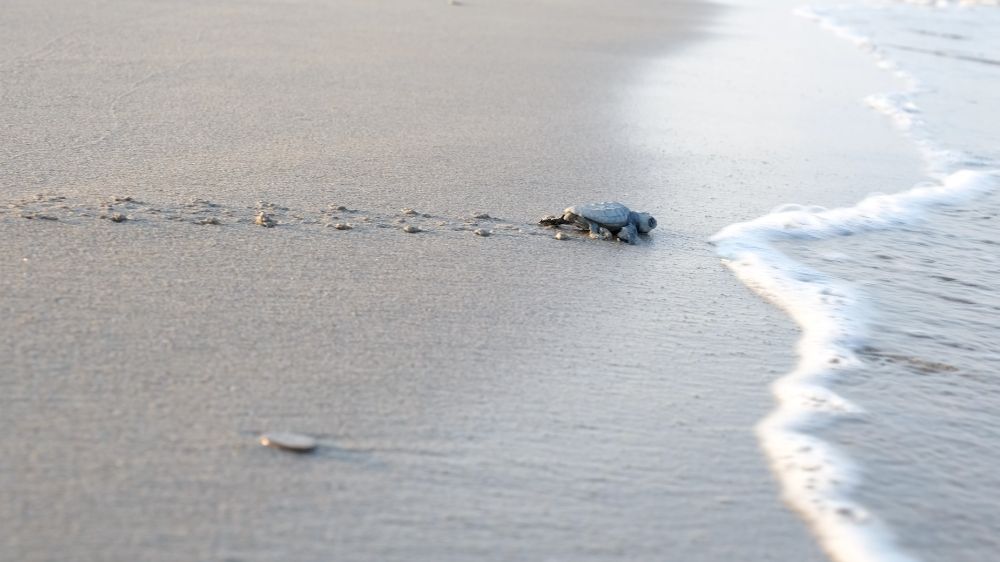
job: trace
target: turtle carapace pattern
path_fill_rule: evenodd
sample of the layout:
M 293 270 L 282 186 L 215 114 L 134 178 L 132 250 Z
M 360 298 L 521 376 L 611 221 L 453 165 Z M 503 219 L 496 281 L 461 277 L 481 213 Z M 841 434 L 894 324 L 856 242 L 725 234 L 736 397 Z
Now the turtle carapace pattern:
M 632 211 L 626 206 L 617 202 L 598 202 L 572 206 L 564 210 L 561 216 L 546 216 L 538 223 L 544 226 L 550 226 L 557 227 L 564 224 L 575 226 L 582 230 L 589 230 L 589 237 L 610 240 L 616 238 L 632 245 L 636 242 L 639 234 L 646 234 L 657 226 L 657 220 L 648 214 Z

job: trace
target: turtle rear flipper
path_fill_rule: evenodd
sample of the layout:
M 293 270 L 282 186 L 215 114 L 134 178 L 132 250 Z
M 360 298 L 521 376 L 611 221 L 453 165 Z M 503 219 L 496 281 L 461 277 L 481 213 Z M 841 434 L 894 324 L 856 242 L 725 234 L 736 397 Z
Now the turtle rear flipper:
M 545 226 L 558 226 L 570 223 L 561 216 L 548 215 L 542 218 L 539 222 L 540 225 Z
M 593 221 L 588 220 L 589 230 L 590 231 L 589 238 L 598 239 L 608 240 L 613 238 L 614 234 L 606 227 Z

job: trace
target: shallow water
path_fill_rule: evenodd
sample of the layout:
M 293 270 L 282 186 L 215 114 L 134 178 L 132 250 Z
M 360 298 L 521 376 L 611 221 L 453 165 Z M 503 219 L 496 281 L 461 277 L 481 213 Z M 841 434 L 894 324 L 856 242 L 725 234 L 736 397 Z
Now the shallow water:
M 995 35 L 1000 13 L 995 7 L 891 4 L 861 4 L 799 11 L 871 55 L 871 61 L 898 78 L 899 90 L 870 95 L 866 101 L 900 129 L 902 142 L 913 142 L 923 156 L 928 182 L 907 193 L 907 185 L 871 184 L 871 191 L 902 194 L 869 197 L 854 207 L 830 210 L 805 206 L 784 207 L 760 220 L 720 232 L 721 251 L 742 279 L 791 312 L 807 332 L 799 347 L 804 361 L 775 388 L 783 404 L 759 429 L 790 502 L 811 522 L 832 557 L 844 560 L 984 560 L 996 553 L 997 507 L 1000 501 L 994 467 L 1000 458 L 991 445 L 996 439 L 1000 352 L 995 340 L 1000 299 L 997 282 L 1000 271 L 1000 197 L 996 193 L 1000 154 L 992 124 L 1000 109 L 995 93 L 1000 85 L 1000 42 Z M 794 401 L 812 392 L 827 406 L 801 408 Z
M 1000 525 L 1000 480 L 995 469 L 1000 460 L 996 444 L 1000 434 L 997 412 L 1000 408 L 1000 350 L 995 339 L 1000 330 L 1000 229 L 1000 197 L 992 194 L 972 207 L 941 210 L 927 217 L 926 222 L 895 232 L 877 233 L 811 245 L 803 261 L 854 284 L 865 297 L 870 313 L 869 332 L 858 352 L 864 366 L 844 375 L 834 388 L 865 411 L 824 434 L 863 467 L 863 477 L 855 496 L 895 528 L 902 546 L 923 560 L 982 560 L 1000 547 L 995 531 Z

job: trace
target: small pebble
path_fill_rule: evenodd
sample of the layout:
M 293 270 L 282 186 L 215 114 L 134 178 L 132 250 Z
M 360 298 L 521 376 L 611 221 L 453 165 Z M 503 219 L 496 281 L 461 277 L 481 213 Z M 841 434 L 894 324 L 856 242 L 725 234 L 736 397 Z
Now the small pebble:
M 331 226 L 337 230 L 348 230 L 353 229 L 351 228 L 353 227 L 348 224 L 342 223 L 337 223 Z
M 340 205 L 331 205 L 330 208 L 337 211 L 346 211 L 348 210 L 346 206 Z
M 255 224 L 268 228 L 272 227 L 276 224 L 272 217 L 263 211 L 259 211 L 255 218 Z
M 560 240 L 564 240 L 568 238 L 569 237 L 562 232 L 557 232 L 555 235 L 555 239 Z
M 472 232 L 477 235 L 483 237 L 487 237 L 491 235 L 491 231 L 483 229 L 477 229 Z
M 414 216 L 418 214 L 414 209 L 409 208 L 405 208 L 401 210 L 402 215 Z
M 487 220 L 489 220 L 493 218 L 487 213 L 479 213 L 479 214 L 472 215 L 474 219 Z
M 408 224 L 402 228 L 403 231 L 407 233 L 417 233 L 422 231 L 421 229 L 415 226 Z
M 316 439 L 306 435 L 284 432 L 275 432 L 271 433 L 266 433 L 260 436 L 259 441 L 261 445 L 298 453 L 307 453 L 316 449 L 318 445 Z
M 114 213 L 107 217 L 107 219 L 113 222 L 119 223 L 123 222 L 127 220 L 127 218 L 124 214 L 120 213 Z
M 207 217 L 200 220 L 198 224 L 205 225 L 220 225 L 221 223 L 219 219 L 214 217 Z

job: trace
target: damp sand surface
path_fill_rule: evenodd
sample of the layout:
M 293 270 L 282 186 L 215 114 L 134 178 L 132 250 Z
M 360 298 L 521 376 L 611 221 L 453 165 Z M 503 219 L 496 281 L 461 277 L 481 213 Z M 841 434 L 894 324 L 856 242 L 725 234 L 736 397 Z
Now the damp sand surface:
M 781 315 L 739 285 L 704 241 L 723 225 L 763 214 L 818 176 L 828 179 L 817 203 L 851 201 L 863 177 L 896 177 L 913 156 L 897 147 L 891 131 L 850 102 L 855 82 L 798 67 L 804 59 L 853 65 L 852 55 L 793 19 L 784 5 L 754 11 L 682 2 L 447 2 L 82 3 L 8 1 L 0 51 L 4 129 L 0 234 L 0 419 L 7 429 L 0 440 L 0 559 L 458 560 L 822 560 L 806 529 L 782 505 L 752 427 L 772 406 L 767 384 L 790 364 L 795 332 Z M 618 198 L 659 218 L 661 227 L 636 246 L 534 234 L 533 221 L 575 202 Z M 317 438 L 316 451 L 299 456 L 257 444 L 261 433 L 285 430 Z M 851 152 L 874 148 L 881 158 L 846 168 Z M 775 31 L 797 38 L 796 55 L 776 48 Z M 799 81 L 761 79 L 794 72 Z M 754 95 L 733 95 L 732 81 Z

